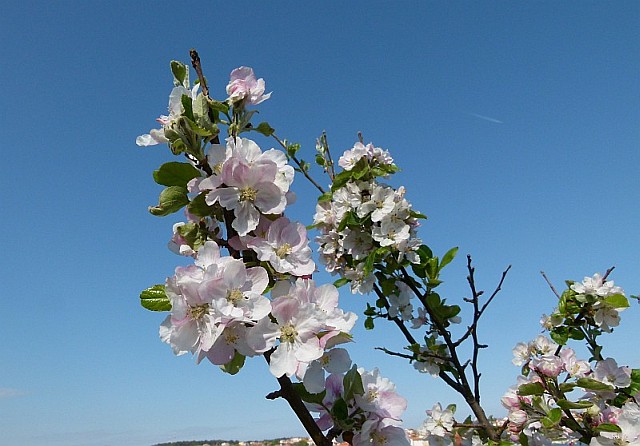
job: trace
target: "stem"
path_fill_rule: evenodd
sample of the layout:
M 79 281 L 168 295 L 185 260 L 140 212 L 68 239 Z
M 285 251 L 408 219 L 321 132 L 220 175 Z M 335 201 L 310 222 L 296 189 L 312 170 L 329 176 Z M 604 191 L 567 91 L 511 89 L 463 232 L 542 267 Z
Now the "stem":
M 278 397 L 285 399 L 302 424 L 309 435 L 317 446 L 332 446 L 332 441 L 327 438 L 320 429 L 313 418 L 300 397 L 293 387 L 291 380 L 285 374 L 277 379 L 280 386 L 280 390 L 268 396 L 269 399 L 274 399 Z M 267 352 L 263 355 L 268 363 L 271 352 Z
M 191 49 L 190 52 L 191 61 L 192 65 L 196 72 L 199 80 L 200 86 L 204 95 L 208 98 L 209 96 L 209 92 L 205 77 L 204 76 L 202 71 L 201 62 L 198 52 L 194 49 Z
M 295 155 L 291 156 L 287 152 L 287 156 L 295 162 L 298 167 L 300 172 L 324 195 L 325 191 L 309 174 L 306 169 L 304 169 L 301 162 Z M 285 143 L 277 137 L 274 132 L 272 136 L 285 150 L 286 153 L 288 149 Z

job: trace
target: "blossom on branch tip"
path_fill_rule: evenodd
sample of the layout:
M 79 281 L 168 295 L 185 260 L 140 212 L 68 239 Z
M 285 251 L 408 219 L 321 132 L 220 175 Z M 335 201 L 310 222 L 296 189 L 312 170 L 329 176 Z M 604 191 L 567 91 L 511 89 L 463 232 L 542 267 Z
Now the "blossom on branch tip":
M 265 88 L 265 81 L 261 78 L 257 80 L 252 68 L 242 66 L 233 70 L 230 75 L 230 81 L 225 90 L 229 96 L 229 100 L 233 102 L 244 102 L 248 104 L 256 105 L 268 99 L 272 93 L 264 94 Z

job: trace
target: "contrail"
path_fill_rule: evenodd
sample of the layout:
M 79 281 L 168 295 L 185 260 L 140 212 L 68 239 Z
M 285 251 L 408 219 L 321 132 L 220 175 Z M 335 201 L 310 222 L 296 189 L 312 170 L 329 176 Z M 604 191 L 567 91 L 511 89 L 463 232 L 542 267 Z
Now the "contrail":
M 488 116 L 482 115 L 475 113 L 467 113 L 469 114 L 480 119 L 499 124 L 504 124 L 504 122 L 502 121 Z

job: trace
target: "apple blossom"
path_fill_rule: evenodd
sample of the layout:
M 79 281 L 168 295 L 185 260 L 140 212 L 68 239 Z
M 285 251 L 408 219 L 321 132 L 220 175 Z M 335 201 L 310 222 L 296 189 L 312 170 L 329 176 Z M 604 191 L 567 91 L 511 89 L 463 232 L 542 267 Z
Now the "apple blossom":
M 270 225 L 265 238 L 257 237 L 249 238 L 246 243 L 247 247 L 253 249 L 257 254 L 259 260 L 269 262 L 278 273 L 289 273 L 296 276 L 308 275 L 314 272 L 315 264 L 311 257 L 312 252 L 308 245 L 307 233 L 305 227 L 300 223 L 291 221 L 285 217 L 280 217 Z
M 252 68 L 242 66 L 231 71 L 230 81 L 225 90 L 229 96 L 229 100 L 233 102 L 243 102 L 254 105 L 257 105 L 271 97 L 271 93 L 264 94 L 265 88 L 265 83 L 263 79 L 257 79 Z

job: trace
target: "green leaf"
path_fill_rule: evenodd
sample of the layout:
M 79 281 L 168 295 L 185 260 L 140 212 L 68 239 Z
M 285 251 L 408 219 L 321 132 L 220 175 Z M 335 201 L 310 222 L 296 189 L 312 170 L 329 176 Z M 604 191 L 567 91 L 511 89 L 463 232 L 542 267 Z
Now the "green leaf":
M 192 98 L 184 94 L 181 97 L 181 102 L 183 106 L 184 110 L 183 116 L 194 122 L 195 122 L 195 119 L 193 113 Z
M 601 391 L 614 390 L 613 386 L 594 379 L 588 378 L 580 378 L 576 381 L 576 385 L 581 388 L 588 390 Z
M 577 384 L 569 382 L 559 383 L 559 390 L 564 393 L 572 392 L 576 385 Z
M 324 202 L 331 201 L 333 194 L 330 192 L 326 192 L 324 193 L 318 197 L 318 203 Z
M 343 398 L 338 398 L 334 403 L 333 407 L 331 409 L 331 413 L 334 418 L 340 421 L 344 421 L 348 419 L 348 408 L 347 404 Z
M 452 261 L 455 257 L 458 251 L 458 247 L 454 247 L 447 251 L 440 262 L 439 269 L 441 269 Z
M 604 298 L 604 302 L 609 306 L 616 309 L 627 308 L 629 307 L 629 301 L 624 295 L 620 294 L 614 294 L 616 295 L 611 295 Z
M 352 176 L 352 172 L 350 171 L 346 171 L 346 170 L 339 173 L 334 177 L 333 182 L 331 186 L 331 191 L 334 192 L 342 187 L 350 180 Z
M 337 288 L 341 287 L 350 282 L 350 279 L 344 278 L 345 277 L 338 279 L 335 281 L 334 281 L 333 285 Z
M 191 200 L 187 207 L 188 211 L 192 214 L 199 217 L 205 217 L 213 215 L 215 207 L 213 206 L 209 206 L 206 202 L 206 196 L 209 192 L 205 191 L 199 194 Z
M 540 395 L 544 394 L 544 388 L 541 383 L 537 382 L 532 382 L 534 383 L 529 383 L 521 385 L 518 389 L 517 393 L 521 396 Z
M 217 127 L 211 119 L 209 112 L 210 110 L 209 101 L 202 92 L 196 98 L 193 102 L 193 112 L 195 124 L 199 127 L 203 129 L 212 134 L 217 133 Z
M 145 308 L 152 311 L 170 311 L 172 307 L 170 301 L 165 292 L 165 285 L 161 284 L 157 284 L 142 291 L 140 295 L 141 305 Z
M 157 206 L 149 207 L 149 212 L 156 216 L 165 216 L 176 212 L 189 203 L 189 200 L 187 194 L 187 190 L 185 187 L 177 186 L 170 186 L 161 192 L 159 199 L 159 203 Z
M 568 410 L 573 409 L 586 409 L 594 405 L 592 404 L 594 403 L 587 401 L 580 401 L 574 402 L 562 399 L 557 401 L 558 406 L 562 409 Z
M 321 405 L 326 394 L 326 390 L 323 390 L 322 392 L 315 394 L 308 392 L 302 383 L 293 383 L 293 387 L 296 392 L 301 398 L 304 402 Z
M 346 400 L 350 400 L 354 398 L 354 395 L 364 395 L 364 388 L 361 376 L 357 369 L 357 366 L 354 364 L 351 368 L 345 375 L 343 379 L 343 389 L 344 387 L 343 395 Z
M 224 372 L 233 375 L 237 374 L 241 370 L 244 365 L 245 361 L 245 356 L 236 351 L 233 359 L 229 363 L 222 365 L 220 365 L 220 369 Z
M 605 432 L 618 433 L 622 432 L 622 429 L 617 425 L 610 423 L 601 423 L 596 427 L 596 431 L 599 432 Z
M 177 87 L 181 85 L 185 87 L 185 88 L 189 88 L 189 84 L 188 73 L 187 67 L 183 63 L 178 61 L 172 60 L 170 64 L 172 72 L 176 82 L 175 83 Z
M 253 129 L 254 130 L 268 137 L 272 135 L 275 131 L 275 129 L 270 126 L 267 122 L 261 122 L 258 126 Z
M 200 176 L 200 172 L 189 163 L 173 162 L 167 162 L 158 169 L 153 172 L 153 177 L 155 182 L 161 185 L 168 186 L 177 186 L 186 187 L 188 182 L 192 179 Z
M 367 317 L 364 322 L 364 325 L 365 329 L 370 330 L 374 329 L 374 321 L 372 317 Z

